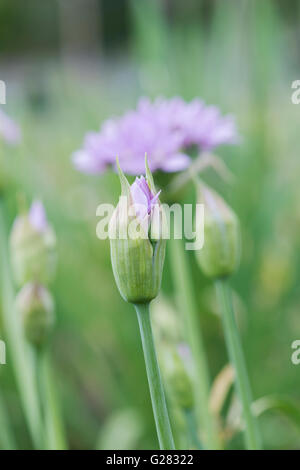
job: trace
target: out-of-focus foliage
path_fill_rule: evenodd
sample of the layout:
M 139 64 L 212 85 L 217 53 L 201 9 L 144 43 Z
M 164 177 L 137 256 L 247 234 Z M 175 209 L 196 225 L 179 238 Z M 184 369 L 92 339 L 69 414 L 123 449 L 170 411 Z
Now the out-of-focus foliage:
M 150 449 L 156 445 L 153 420 L 135 313 L 120 297 L 114 282 L 110 262 L 108 242 L 96 238 L 96 208 L 99 203 L 116 202 L 119 192 L 118 176 L 110 172 L 100 177 L 85 176 L 76 172 L 71 165 L 70 154 L 80 146 L 87 129 L 98 129 L 101 121 L 134 106 L 139 95 L 181 95 L 187 99 L 197 96 L 235 114 L 242 138 L 241 146 L 219 150 L 235 177 L 231 184 L 225 183 L 210 170 L 202 177 L 221 193 L 240 217 L 243 246 L 241 264 L 233 282 L 246 356 L 255 399 L 272 394 L 299 400 L 299 367 L 291 363 L 291 342 L 299 338 L 299 294 L 300 268 L 299 223 L 300 205 L 298 140 L 299 136 L 299 107 L 291 102 L 291 83 L 298 78 L 299 15 L 298 2 L 278 2 L 270 0 L 224 0 L 206 1 L 198 9 L 195 2 L 154 2 L 138 0 L 130 2 L 99 2 L 99 25 L 102 15 L 127 15 L 125 20 L 118 18 L 118 28 L 123 28 L 118 44 L 123 53 L 92 56 L 66 56 L 59 22 L 60 14 L 53 2 L 30 1 L 28 9 L 20 2 L 6 0 L 0 6 L 0 43 L 6 58 L 1 64 L 0 78 L 7 83 L 7 112 L 22 125 L 23 143 L 16 149 L 0 148 L 6 159 L 9 209 L 12 221 L 16 213 L 18 194 L 25 194 L 28 199 L 42 198 L 57 235 L 59 258 L 58 273 L 53 291 L 57 308 L 57 325 L 53 340 L 52 352 L 69 442 L 72 448 L 93 448 L 115 437 L 116 423 L 124 423 L 124 434 L 131 436 L 129 445 Z M 228 362 L 219 318 L 208 281 L 200 273 L 191 252 L 194 288 L 196 292 L 212 374 L 216 376 Z M 269 411 L 260 417 L 266 448 L 299 448 L 299 435 L 279 413 Z M 17 394 L 8 356 L 6 366 L 0 366 L 0 381 L 19 447 L 31 447 Z M 163 289 L 166 295 L 172 295 L 172 277 L 167 259 L 163 280 Z M 239 433 L 229 444 L 236 448 L 243 446 Z M 109 436 L 104 438 L 103 429 L 109 429 Z

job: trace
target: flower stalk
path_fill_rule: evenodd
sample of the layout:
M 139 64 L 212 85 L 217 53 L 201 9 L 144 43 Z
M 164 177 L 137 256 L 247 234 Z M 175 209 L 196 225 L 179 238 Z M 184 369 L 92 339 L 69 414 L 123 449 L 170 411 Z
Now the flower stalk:
M 135 182 L 130 186 L 117 161 L 122 192 L 119 202 L 111 218 L 109 229 L 112 267 L 117 286 L 124 300 L 134 305 L 137 313 L 141 336 L 153 410 L 159 443 L 161 449 L 174 449 L 174 444 L 166 404 L 152 333 L 149 310 L 149 304 L 158 294 L 161 282 L 164 262 L 166 241 L 164 237 L 164 218 L 152 176 L 145 157 L 146 177 L 136 178 Z
M 189 436 L 189 440 L 191 448 L 194 448 L 198 450 L 203 450 L 203 448 L 202 444 L 199 439 L 198 434 L 198 430 L 197 421 L 194 410 L 190 409 L 185 409 L 184 412 L 188 434 Z
M 164 391 L 156 355 L 150 319 L 149 303 L 135 305 L 141 337 L 149 387 L 153 411 L 156 427 L 160 448 L 163 450 L 171 450 L 175 448 L 167 409 Z
M 0 424 L 1 422 L 0 431 L 0 449 L 5 450 L 16 450 L 17 446 L 15 440 L 14 435 L 11 428 L 8 415 L 7 415 L 5 403 L 4 403 L 2 395 L 0 395 Z
M 34 369 L 28 349 L 25 343 L 15 307 L 14 296 L 14 290 L 10 274 L 10 268 L 7 256 L 8 249 L 7 246 L 7 238 L 5 230 L 6 222 L 4 200 L 0 202 L 0 235 L 1 257 L 2 268 L 1 272 L 3 309 L 2 310 L 4 327 L 12 362 L 24 412 L 28 425 L 29 430 L 35 447 L 40 449 L 41 441 L 41 418 L 39 409 L 36 405 L 38 402 L 38 394 L 34 374 Z
M 54 379 L 48 351 L 46 350 L 36 350 L 35 354 L 36 356 L 36 373 L 39 393 L 41 406 L 41 413 L 43 421 L 43 434 L 44 444 L 47 450 L 66 450 L 67 448 L 64 429 L 62 424 L 61 413 L 55 387 L 54 386 Z
M 222 311 L 222 316 L 225 338 L 230 358 L 236 372 L 236 385 L 243 409 L 243 414 L 245 425 L 245 435 L 247 448 L 251 450 L 257 450 L 261 449 L 261 439 L 256 418 L 251 410 L 252 398 L 251 390 L 243 351 L 240 340 L 237 326 L 234 315 L 230 287 L 226 279 L 220 279 L 215 281 L 215 284 L 218 298 Z
M 244 415 L 246 444 L 248 449 L 261 449 L 261 442 L 257 423 L 251 409 L 252 399 L 249 380 L 245 361 L 233 310 L 230 288 L 228 284 L 228 279 L 235 271 L 239 263 L 240 255 L 240 229 L 238 217 L 234 212 L 216 192 L 201 183 L 199 187 L 200 196 L 205 205 L 205 213 L 204 230 L 205 240 L 203 249 L 197 253 L 197 260 L 204 273 L 213 280 L 216 286 L 217 295 L 222 312 L 223 328 L 227 347 L 231 362 L 235 370 L 235 380 Z
M 208 365 L 199 319 L 198 309 L 196 304 L 192 287 L 192 281 L 186 256 L 182 240 L 170 239 L 171 254 L 170 258 L 172 265 L 172 273 L 178 298 L 180 308 L 184 315 L 186 324 L 188 340 L 190 345 L 195 363 L 195 369 L 194 392 L 197 414 L 197 418 L 201 426 L 206 447 L 210 449 L 220 449 L 220 442 L 217 427 L 212 413 L 209 406 L 210 383 Z
M 35 360 L 32 377 L 27 378 L 36 385 L 38 398 L 35 396 L 35 406 L 39 415 L 39 443 L 38 448 L 54 449 L 58 450 L 67 448 L 63 436 L 63 428 L 54 391 L 53 379 L 49 374 L 46 381 L 44 363 L 47 363 L 49 354 L 48 345 L 55 322 L 54 302 L 48 286 L 54 276 L 56 263 L 55 234 L 47 220 L 45 211 L 41 202 L 37 201 L 32 204 L 29 212 L 21 214 L 16 218 L 11 233 L 10 242 L 12 266 L 15 280 L 20 290 L 14 302 L 18 318 L 15 320 L 19 326 L 22 336 L 27 342 L 31 355 Z M 55 429 L 50 440 L 48 429 Z M 51 400 L 47 399 L 49 394 L 47 387 L 51 388 Z

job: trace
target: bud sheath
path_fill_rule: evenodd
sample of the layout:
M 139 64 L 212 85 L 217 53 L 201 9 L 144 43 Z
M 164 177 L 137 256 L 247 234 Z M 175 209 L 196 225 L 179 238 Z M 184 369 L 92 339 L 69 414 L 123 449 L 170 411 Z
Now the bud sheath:
M 209 277 L 214 279 L 227 277 L 233 273 L 237 267 L 240 257 L 240 232 L 238 219 L 236 215 L 232 210 L 217 193 L 201 184 L 201 200 L 204 204 L 205 209 L 204 226 L 204 247 L 196 253 L 198 261 L 204 273 Z

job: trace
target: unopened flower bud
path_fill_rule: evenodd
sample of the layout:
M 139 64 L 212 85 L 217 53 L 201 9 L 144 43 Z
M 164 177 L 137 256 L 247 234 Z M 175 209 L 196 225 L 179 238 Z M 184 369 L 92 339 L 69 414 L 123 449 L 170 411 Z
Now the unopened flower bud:
M 24 334 L 27 341 L 36 347 L 40 347 L 45 345 L 52 331 L 55 322 L 54 305 L 53 299 L 49 291 L 42 285 L 35 283 L 27 283 L 20 291 L 16 299 L 16 304 L 17 310 L 21 316 Z
M 174 399 L 179 406 L 184 409 L 189 409 L 193 408 L 194 403 L 191 368 L 192 362 L 190 351 L 187 345 L 182 343 L 176 346 L 164 344 L 162 343 L 159 348 L 159 355 L 161 359 L 164 375 L 169 386 L 170 391 L 173 395 Z
M 28 214 L 19 215 L 16 219 L 13 226 L 10 239 L 11 259 L 13 272 L 16 283 L 21 286 L 28 282 L 34 281 L 44 284 L 48 284 L 54 276 L 56 264 L 56 238 L 53 230 L 46 220 L 44 208 L 41 202 L 37 201 L 32 204 Z
M 193 370 L 193 359 L 189 348 L 187 344 L 183 342 L 183 327 L 180 316 L 171 303 L 166 299 L 161 296 L 153 302 L 151 313 L 156 346 L 157 346 L 159 358 L 162 366 L 163 375 L 167 382 L 170 393 L 173 395 L 174 401 L 182 408 L 189 409 L 193 407 L 193 388 L 192 384 Z
M 160 287 L 164 262 L 166 241 L 164 236 L 165 222 L 163 211 L 158 198 L 160 193 L 156 193 L 152 176 L 146 161 L 146 177 L 137 178 L 131 187 L 118 165 L 122 191 L 119 202 L 112 216 L 109 227 L 112 266 L 116 282 L 122 297 L 127 301 L 133 303 L 144 303 L 149 302 L 157 296 Z
M 204 203 L 204 245 L 202 249 L 196 252 L 196 256 L 203 271 L 207 276 L 214 279 L 226 277 L 232 274 L 235 270 L 239 262 L 240 254 L 240 234 L 238 218 L 232 210 L 216 192 L 204 185 L 201 185 L 200 193 L 201 195 L 201 202 Z

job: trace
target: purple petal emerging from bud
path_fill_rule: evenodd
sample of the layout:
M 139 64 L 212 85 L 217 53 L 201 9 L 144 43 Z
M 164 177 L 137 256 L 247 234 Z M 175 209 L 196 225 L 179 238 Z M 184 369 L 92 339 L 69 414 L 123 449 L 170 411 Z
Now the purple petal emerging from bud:
M 131 186 L 131 193 L 135 207 L 136 213 L 138 217 L 142 220 L 148 215 L 151 215 L 152 209 L 157 201 L 160 193 L 159 191 L 156 195 L 153 195 L 145 178 L 142 175 L 140 178 L 136 178 L 134 183 Z

